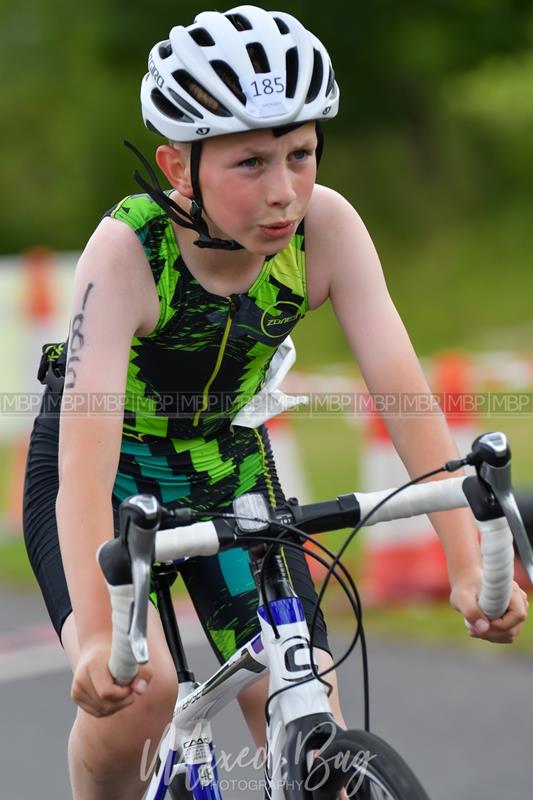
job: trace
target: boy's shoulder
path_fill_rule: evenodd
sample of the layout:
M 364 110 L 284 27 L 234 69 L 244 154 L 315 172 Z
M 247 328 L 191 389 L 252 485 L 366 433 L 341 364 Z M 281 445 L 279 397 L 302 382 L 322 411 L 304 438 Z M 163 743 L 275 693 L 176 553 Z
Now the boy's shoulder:
M 350 208 L 354 211 L 353 207 L 345 197 L 337 191 L 327 186 L 317 183 L 314 187 L 310 203 L 309 210 L 318 213 L 341 208 Z
M 345 228 L 362 223 L 355 209 L 347 199 L 340 193 L 324 185 L 316 184 L 314 188 L 306 215 L 306 231 L 316 233 L 322 238 L 329 238 L 329 234 L 336 236 Z
M 168 218 L 166 214 L 162 209 L 149 195 L 145 194 L 134 194 L 126 196 L 107 211 L 102 218 L 108 217 L 121 221 L 125 223 L 136 231 L 143 227 L 148 223 L 155 219 Z

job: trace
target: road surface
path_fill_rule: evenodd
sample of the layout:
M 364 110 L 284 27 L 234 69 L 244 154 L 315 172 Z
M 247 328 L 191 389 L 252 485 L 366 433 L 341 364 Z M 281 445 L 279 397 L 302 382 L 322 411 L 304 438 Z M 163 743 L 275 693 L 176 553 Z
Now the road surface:
M 396 747 L 415 770 L 433 800 L 522 800 L 533 796 L 533 717 L 530 709 L 533 683 L 533 658 L 510 657 L 508 648 L 491 647 L 480 643 L 469 651 L 370 641 L 372 729 Z M 28 800 L 70 800 L 66 761 L 66 743 L 75 708 L 69 698 L 70 673 L 37 595 L 0 592 L 0 796 Z M 249 743 L 245 728 L 236 709 L 228 707 L 214 722 L 219 755 L 222 748 L 233 762 Z M 341 671 L 341 698 L 347 720 L 352 728 L 362 725 L 360 663 L 356 658 Z M 206 677 L 215 665 L 214 658 L 200 638 L 199 628 L 188 616 L 183 627 L 191 664 L 199 679 Z M 253 788 L 262 774 L 235 768 L 222 775 L 225 800 L 263 796 Z

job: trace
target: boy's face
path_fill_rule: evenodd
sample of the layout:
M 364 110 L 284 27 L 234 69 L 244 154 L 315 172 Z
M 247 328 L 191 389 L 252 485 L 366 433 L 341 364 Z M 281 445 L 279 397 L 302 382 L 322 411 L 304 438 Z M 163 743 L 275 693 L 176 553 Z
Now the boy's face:
M 286 246 L 306 212 L 315 182 L 316 174 L 315 152 L 317 141 L 314 122 L 309 122 L 279 137 L 275 137 L 270 129 L 227 135 L 205 140 L 200 161 L 200 181 L 205 213 L 208 218 L 211 235 L 237 240 L 245 249 L 258 254 L 269 254 L 280 251 Z

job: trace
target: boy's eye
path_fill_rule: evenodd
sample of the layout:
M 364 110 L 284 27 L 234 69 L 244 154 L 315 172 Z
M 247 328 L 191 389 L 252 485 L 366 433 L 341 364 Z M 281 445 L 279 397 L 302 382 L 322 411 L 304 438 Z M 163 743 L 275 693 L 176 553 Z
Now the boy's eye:
M 289 156 L 289 160 L 298 161 L 304 161 L 313 155 L 314 151 L 315 150 L 302 148 L 291 152 Z M 252 156 L 239 162 L 239 167 L 254 169 L 260 167 L 262 163 L 262 158 L 258 156 Z
M 255 157 L 250 157 L 240 162 L 239 165 L 240 166 L 248 168 L 253 168 L 259 165 L 259 158 Z
M 290 157 L 294 160 L 304 160 L 308 157 L 312 155 L 312 151 L 304 149 L 300 149 L 302 150 L 297 150 L 292 152 Z

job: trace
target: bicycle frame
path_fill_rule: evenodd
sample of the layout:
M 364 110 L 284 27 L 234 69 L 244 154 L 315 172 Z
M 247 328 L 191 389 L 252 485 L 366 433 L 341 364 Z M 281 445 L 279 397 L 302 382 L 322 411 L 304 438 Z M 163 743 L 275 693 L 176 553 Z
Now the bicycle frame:
M 262 631 L 242 647 L 201 685 L 191 680 L 181 683 L 172 720 L 160 747 L 158 765 L 145 795 L 145 800 L 162 800 L 172 779 L 178 774 L 187 771 L 187 783 L 195 800 L 223 800 L 219 783 L 216 755 L 210 720 L 243 689 L 269 672 L 269 696 L 280 689 L 289 689 L 273 699 L 267 733 L 267 761 L 265 774 L 272 800 L 300 797 L 304 780 L 305 753 L 317 739 L 317 729 L 322 744 L 334 736 L 337 726 L 332 717 L 326 687 L 313 677 L 310 661 L 310 638 L 300 599 L 294 596 L 278 557 L 274 556 L 266 577 L 266 593 L 273 590 L 274 582 L 276 593 L 289 595 L 269 601 L 269 607 L 277 629 L 277 636 L 269 620 L 265 605 L 260 605 L 257 611 Z M 251 556 L 256 577 L 261 564 Z
M 149 659 L 146 631 L 151 565 L 170 565 L 173 561 L 212 555 L 230 547 L 248 545 L 259 597 L 258 615 L 261 631 L 200 687 L 188 671 L 166 585 L 166 609 L 161 609 L 167 641 L 182 685 L 171 727 L 160 750 L 161 760 L 145 800 L 163 800 L 171 777 L 187 769 L 195 800 L 221 800 L 210 719 L 246 685 L 259 678 L 268 667 L 270 674 L 267 778 L 273 800 L 308 800 L 312 796 L 305 785 L 308 769 L 307 756 L 332 742 L 327 752 L 336 759 L 344 731 L 334 722 L 324 683 L 314 677 L 311 659 L 310 638 L 301 603 L 292 590 L 281 555 L 275 550 L 270 561 L 264 556 L 262 540 L 279 542 L 278 532 L 295 526 L 298 531 L 308 534 L 388 520 L 469 506 L 477 521 L 481 539 L 482 568 L 479 606 L 489 619 L 499 619 L 508 608 L 513 586 L 514 538 L 529 576 L 533 581 L 533 552 L 513 495 L 510 472 L 510 452 L 505 435 L 497 432 L 477 437 L 468 456 L 451 461 L 424 477 L 443 471 L 452 472 L 466 463 L 476 466 L 476 475 L 410 484 L 400 489 L 344 495 L 333 500 L 302 506 L 292 499 L 279 509 L 270 511 L 262 494 L 247 494 L 235 499 L 232 514 L 220 513 L 210 521 L 188 508 L 167 510 L 151 495 L 134 495 L 121 504 L 120 536 L 100 546 L 97 556 L 111 596 L 113 635 L 108 667 L 118 684 L 129 685 L 143 663 Z M 392 751 L 393 761 L 403 774 L 382 772 L 391 786 L 399 782 L 400 796 L 411 798 L 402 789 L 412 787 L 419 798 L 428 797 L 406 764 Z M 361 760 L 364 750 L 347 766 L 354 775 L 363 778 L 368 764 Z M 352 742 L 361 747 L 357 731 L 348 731 L 347 752 L 353 753 Z M 373 737 L 371 746 L 391 755 L 389 746 Z M 338 553 L 337 561 L 352 538 L 355 530 Z M 161 525 L 170 521 L 176 525 L 160 531 Z M 178 764 L 178 752 L 183 754 L 184 763 Z M 263 530 L 274 533 L 274 538 L 262 534 Z M 334 764 L 334 772 L 339 779 L 339 766 Z M 362 738 L 368 745 L 370 733 Z

